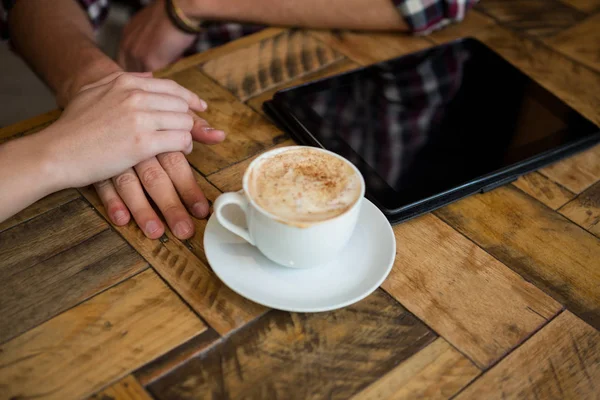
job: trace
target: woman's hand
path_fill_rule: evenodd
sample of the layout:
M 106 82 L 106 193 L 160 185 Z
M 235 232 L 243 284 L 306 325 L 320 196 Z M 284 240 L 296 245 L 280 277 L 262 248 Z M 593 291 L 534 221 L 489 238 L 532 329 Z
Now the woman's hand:
M 71 101 L 58 121 L 40 135 L 39 141 L 47 146 L 60 187 L 79 187 L 110 178 L 143 161 L 162 153 L 181 151 L 188 154 L 192 149 L 192 137 L 190 132 L 195 122 L 188 110 L 204 111 L 207 105 L 193 93 L 171 80 L 153 79 L 150 74 L 130 74 L 117 72 L 93 84 L 83 87 L 77 96 Z

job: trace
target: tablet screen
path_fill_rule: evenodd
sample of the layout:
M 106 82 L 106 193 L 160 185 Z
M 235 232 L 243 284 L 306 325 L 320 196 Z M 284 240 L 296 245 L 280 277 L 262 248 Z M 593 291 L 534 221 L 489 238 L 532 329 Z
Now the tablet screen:
M 326 80 L 284 93 L 284 100 L 294 116 L 321 144 L 358 164 L 367 165 L 362 171 L 369 186 L 394 192 L 395 208 L 450 190 L 480 177 L 511 166 L 550 150 L 581 139 L 598 131 L 596 127 L 561 101 L 500 57 L 475 41 L 462 40 Z

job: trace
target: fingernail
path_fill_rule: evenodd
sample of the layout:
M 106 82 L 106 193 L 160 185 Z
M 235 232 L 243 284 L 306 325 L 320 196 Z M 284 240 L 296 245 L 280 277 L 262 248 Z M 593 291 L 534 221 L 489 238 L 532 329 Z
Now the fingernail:
M 209 208 L 208 204 L 203 202 L 198 202 L 192 205 L 192 211 L 195 217 L 203 218 L 208 214 Z
M 155 221 L 153 220 L 148 221 L 145 228 L 146 233 L 150 234 L 150 235 L 158 231 L 160 228 L 159 224 Z
M 177 223 L 174 228 L 174 232 L 177 237 L 187 237 L 192 230 L 192 225 L 187 221 L 182 221 L 178 223 Z
M 117 210 L 119 211 L 114 212 L 113 216 L 113 220 L 117 225 L 121 225 L 126 223 L 127 221 L 127 213 L 122 210 Z
M 199 98 L 200 102 L 200 103 L 202 110 L 206 110 L 208 106 L 206 102 L 204 100 L 200 99 Z

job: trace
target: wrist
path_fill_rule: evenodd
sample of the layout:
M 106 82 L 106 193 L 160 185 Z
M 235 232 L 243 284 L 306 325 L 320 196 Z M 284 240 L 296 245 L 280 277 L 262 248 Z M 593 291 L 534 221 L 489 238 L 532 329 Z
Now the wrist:
M 171 23 L 179 30 L 188 34 L 197 34 L 201 32 L 203 28 L 203 21 L 200 3 L 194 0 L 162 0 L 164 10 Z
M 40 132 L 7 142 L 4 147 L 5 152 L 13 161 L 12 167 L 19 171 L 19 178 L 23 184 L 29 187 L 28 191 L 31 197 L 38 199 L 67 187 L 61 179 L 59 163 L 60 165 L 60 160 L 52 154 L 50 147 L 45 144 L 45 132 L 51 128 L 47 128 Z
M 115 72 L 120 72 L 124 70 L 121 67 L 102 53 L 97 54 L 98 49 L 92 49 L 88 55 L 88 61 L 78 69 L 80 72 L 74 75 L 71 79 L 67 80 L 57 94 L 57 102 L 62 109 L 75 97 L 82 87 L 97 81 Z

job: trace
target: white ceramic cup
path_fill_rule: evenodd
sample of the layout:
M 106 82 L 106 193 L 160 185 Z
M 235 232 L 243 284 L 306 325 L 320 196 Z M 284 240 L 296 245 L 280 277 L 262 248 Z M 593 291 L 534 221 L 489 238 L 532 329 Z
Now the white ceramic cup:
M 283 266 L 294 268 L 309 268 L 325 264 L 334 259 L 347 243 L 353 232 L 357 221 L 365 191 L 364 179 L 358 169 L 346 159 L 332 152 L 314 147 L 308 147 L 312 150 L 317 150 L 339 159 L 350 165 L 359 178 L 361 186 L 361 192 L 356 202 L 345 212 L 335 217 L 325 220 L 298 226 L 274 216 L 259 206 L 248 194 L 248 185 L 249 173 L 260 160 L 290 150 L 298 150 L 304 146 L 290 146 L 276 149 L 266 152 L 254 160 L 248 167 L 243 178 L 243 191 L 224 193 L 217 198 L 214 204 L 214 212 L 219 223 L 224 227 L 256 247 L 269 259 Z M 227 217 L 223 210 L 227 205 L 237 205 L 242 209 L 245 215 L 247 228 L 237 224 Z

